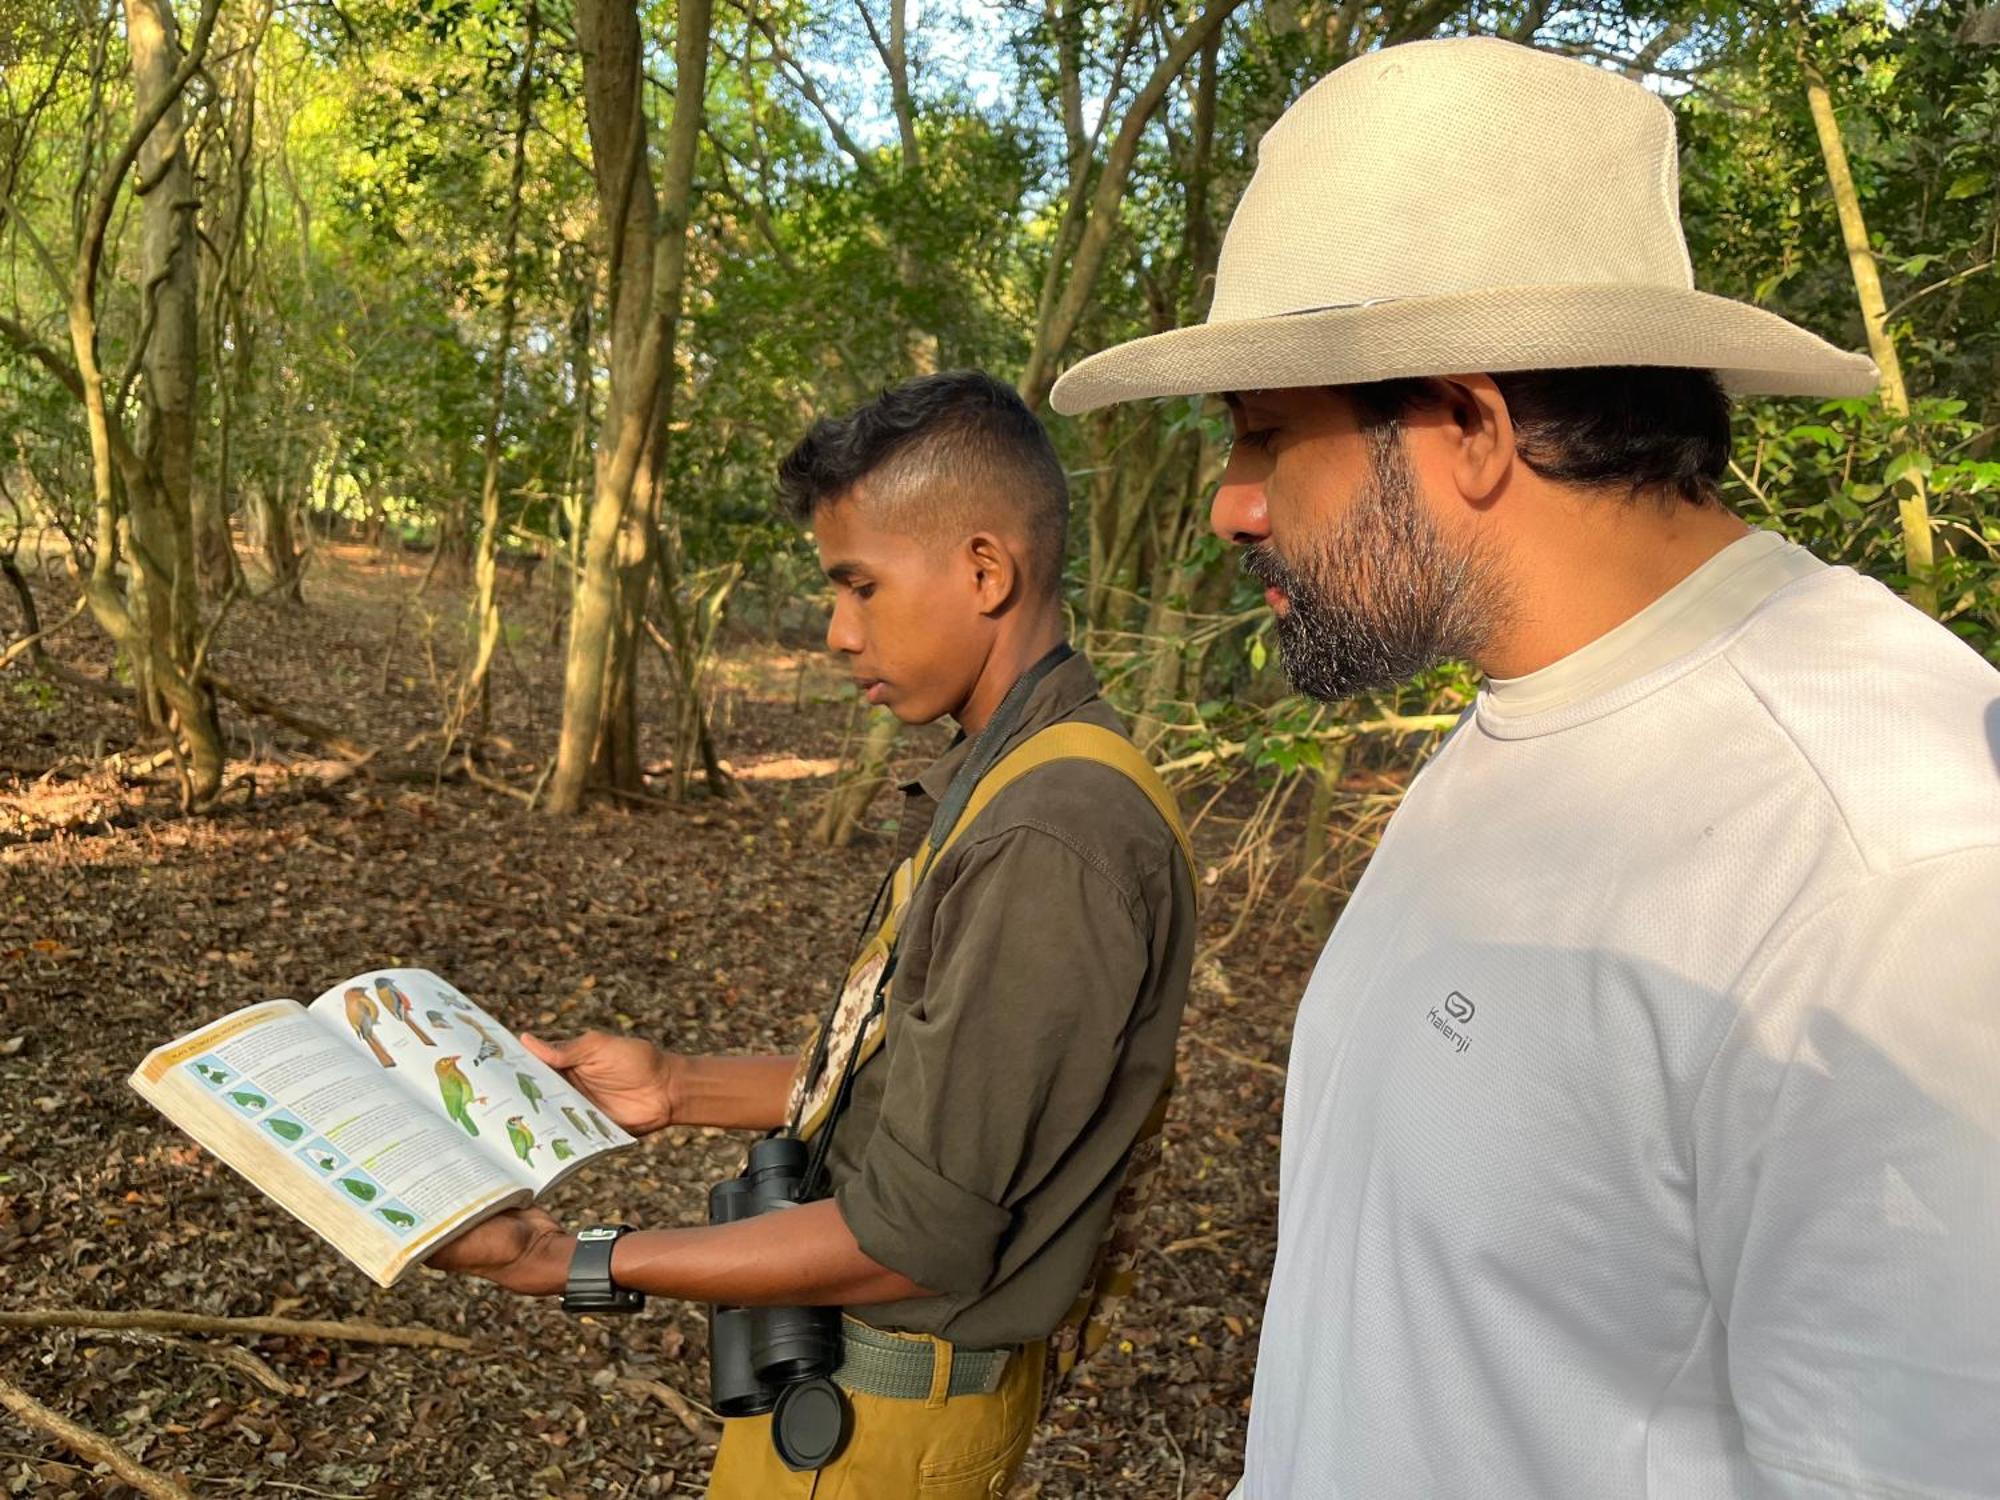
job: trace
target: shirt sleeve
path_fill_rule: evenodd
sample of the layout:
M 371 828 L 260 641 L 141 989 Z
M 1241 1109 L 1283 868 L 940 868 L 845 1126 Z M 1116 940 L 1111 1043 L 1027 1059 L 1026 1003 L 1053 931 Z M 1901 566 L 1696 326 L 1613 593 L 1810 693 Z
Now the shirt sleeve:
M 1023 825 L 974 845 L 934 912 L 928 968 L 919 994 L 891 989 L 891 1034 L 882 1109 L 857 1173 L 835 1193 L 855 1240 L 873 1259 L 938 1294 L 970 1295 L 986 1286 L 1019 1201 L 1049 1174 L 1098 1113 L 1121 1057 L 1123 1038 L 1149 962 L 1140 913 L 1126 893 L 1078 850 L 1050 831 Z
M 1703 1083 L 1694 1122 L 1697 1229 L 1703 1270 L 1727 1335 L 1729 1385 L 1764 1493 L 1787 1497 L 2000 1495 L 2000 1077 L 2000 849 L 1949 854 L 1881 875 L 1793 925 L 1739 988 L 1740 1012 Z

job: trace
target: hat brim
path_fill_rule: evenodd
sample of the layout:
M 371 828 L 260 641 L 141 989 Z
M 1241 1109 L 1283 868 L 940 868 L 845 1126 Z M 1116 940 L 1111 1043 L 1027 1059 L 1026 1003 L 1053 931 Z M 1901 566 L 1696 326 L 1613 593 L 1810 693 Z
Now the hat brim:
M 1125 343 L 1082 360 L 1057 380 L 1050 397 L 1056 412 L 1073 415 L 1120 401 L 1262 389 L 1353 384 L 1415 376 L 1632 365 L 1708 369 L 1735 394 L 1861 397 L 1876 388 L 1877 372 L 1870 358 L 1846 352 L 1771 312 L 1697 291 L 1660 286 L 1598 285 L 1507 287 L 1335 307 L 1281 316 L 1199 325 Z

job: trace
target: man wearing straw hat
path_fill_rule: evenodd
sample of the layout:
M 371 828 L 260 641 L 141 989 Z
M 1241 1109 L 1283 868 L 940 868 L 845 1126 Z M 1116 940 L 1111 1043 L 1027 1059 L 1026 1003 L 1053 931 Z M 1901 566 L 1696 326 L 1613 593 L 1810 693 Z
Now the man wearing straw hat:
M 1059 412 L 1166 395 L 1223 394 L 1237 433 L 1212 520 L 1267 589 L 1288 674 L 1326 701 L 1388 686 L 1448 656 L 1486 673 L 1476 704 L 1416 780 L 1320 959 L 1294 1027 L 1285 1112 L 1278 1235 L 1241 1488 L 1248 1498 L 1958 1496 L 2000 1492 L 2000 673 L 1885 588 L 1738 521 L 1718 504 L 1731 393 L 1858 396 L 1872 388 L 1873 366 L 1768 313 L 1696 292 L 1678 221 L 1673 119 L 1659 99 L 1617 75 L 1494 40 L 1401 45 L 1350 63 L 1312 89 L 1271 129 L 1224 243 L 1209 322 L 1087 358 L 1054 388 Z

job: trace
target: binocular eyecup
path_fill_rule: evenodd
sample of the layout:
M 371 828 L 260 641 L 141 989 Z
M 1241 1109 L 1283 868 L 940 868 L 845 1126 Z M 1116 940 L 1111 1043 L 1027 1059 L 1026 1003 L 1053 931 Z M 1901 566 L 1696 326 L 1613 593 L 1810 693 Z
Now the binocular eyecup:
M 846 1401 L 830 1378 L 841 1362 L 840 1314 L 829 1307 L 710 1307 L 711 1405 L 725 1418 L 773 1413 L 772 1438 L 780 1458 L 794 1470 L 816 1469 L 834 1458 L 846 1437 Z M 806 1143 L 786 1135 L 758 1141 L 742 1174 L 710 1189 L 708 1218 L 711 1225 L 727 1224 L 799 1205 L 808 1158 Z

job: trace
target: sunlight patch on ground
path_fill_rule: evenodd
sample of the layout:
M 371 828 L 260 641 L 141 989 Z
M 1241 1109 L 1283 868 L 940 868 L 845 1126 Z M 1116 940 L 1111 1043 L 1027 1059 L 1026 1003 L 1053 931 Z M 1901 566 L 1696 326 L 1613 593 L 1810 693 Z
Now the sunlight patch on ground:
M 725 762 L 725 767 L 735 779 L 743 781 L 792 781 L 832 776 L 839 770 L 840 762 L 836 759 L 806 759 L 794 756 L 779 756 L 766 758 L 738 766 Z

